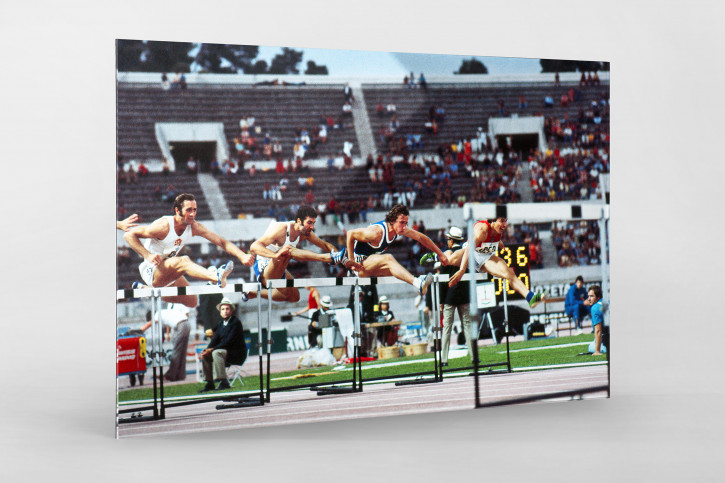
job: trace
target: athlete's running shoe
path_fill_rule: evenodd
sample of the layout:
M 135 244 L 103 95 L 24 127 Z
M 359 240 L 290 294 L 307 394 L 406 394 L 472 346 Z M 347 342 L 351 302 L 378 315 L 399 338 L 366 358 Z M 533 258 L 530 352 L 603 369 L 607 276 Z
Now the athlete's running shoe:
M 229 273 L 231 273 L 234 267 L 233 261 L 230 260 L 225 264 L 221 266 L 217 269 L 217 286 L 221 287 L 226 284 L 226 279 Z
M 427 265 L 431 265 L 438 261 L 438 259 L 437 254 L 433 253 L 425 253 L 421 258 L 419 262 L 420 265 L 423 266 Z
M 342 250 L 330 252 L 330 255 L 332 260 L 331 264 L 339 264 L 344 261 L 346 253 L 346 248 L 343 248 Z
M 247 302 L 248 300 L 248 292 L 244 291 L 241 292 L 241 297 L 243 302 Z
M 430 272 L 428 274 L 417 277 L 421 280 L 421 286 L 419 290 L 419 294 L 424 296 L 427 292 L 428 288 L 432 282 L 433 280 L 433 276 Z
M 546 298 L 546 291 L 542 292 L 538 292 L 534 294 L 534 295 L 528 303 L 529 303 L 530 308 L 533 308 L 541 302 Z
M 144 284 L 140 282 L 136 281 L 134 281 L 131 286 L 132 289 L 142 289 L 144 286 Z

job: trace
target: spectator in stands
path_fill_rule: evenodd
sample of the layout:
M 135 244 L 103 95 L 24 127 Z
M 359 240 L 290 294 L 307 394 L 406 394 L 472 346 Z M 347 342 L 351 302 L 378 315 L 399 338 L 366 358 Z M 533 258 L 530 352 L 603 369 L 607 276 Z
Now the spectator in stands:
M 161 169 L 162 175 L 167 176 L 170 174 L 170 166 L 167 158 L 164 158 Z
M 344 97 L 345 103 L 349 103 L 350 104 L 354 102 L 354 98 L 352 89 L 349 83 L 346 83 L 344 87 Z
M 555 87 L 559 87 L 560 85 L 560 77 L 558 72 L 555 73 L 554 81 L 554 85 Z
M 421 71 L 418 82 L 419 84 L 423 90 L 427 90 L 427 83 L 423 73 Z
M 137 184 L 138 180 L 138 177 L 136 169 L 136 165 L 135 161 L 131 160 L 126 164 L 124 168 L 126 183 L 131 183 Z
M 186 80 L 185 73 L 182 72 L 180 76 L 179 83 L 180 88 L 183 90 L 184 90 L 187 88 L 187 84 Z
M 386 110 L 387 114 L 391 116 L 395 114 L 397 109 L 396 105 L 391 101 L 391 103 L 390 101 L 386 107 Z
M 378 117 L 382 117 L 385 113 L 385 106 L 383 106 L 382 102 L 379 101 L 377 105 L 376 106 L 376 113 Z
M 206 392 L 216 390 L 222 390 L 231 388 L 226 376 L 226 366 L 231 364 L 242 365 L 247 358 L 247 349 L 243 334 L 243 324 L 234 314 L 235 306 L 225 297 L 217 306 L 221 319 L 213 331 L 213 335 L 208 345 L 200 354 L 206 383 L 200 392 Z M 215 381 L 220 382 L 215 388 Z
M 196 161 L 193 156 L 190 156 L 190 157 L 187 162 L 186 167 L 186 172 L 189 174 L 196 174 L 198 170 L 198 165 Z
M 554 103 L 553 97 L 550 95 L 546 95 L 544 98 L 544 107 L 548 107 L 547 108 L 553 107 Z
M 161 197 L 161 201 L 168 201 L 176 199 L 177 191 L 173 184 L 168 184 L 167 187 L 166 191 Z
M 352 142 L 346 140 L 346 141 L 343 142 L 343 146 L 342 151 L 344 155 L 351 158 L 352 156 L 352 149 L 354 145 Z
M 566 295 L 565 306 L 565 313 L 571 317 L 574 320 L 576 328 L 576 335 L 582 334 L 582 319 L 588 312 L 587 308 L 584 302 L 587 298 L 587 291 L 584 285 L 583 277 L 580 275 L 576 277 L 575 283 L 570 286 Z
M 324 202 L 319 202 L 317 206 L 317 211 L 319 219 L 320 217 L 321 224 L 326 224 L 327 206 Z
M 519 109 L 525 109 L 527 106 L 527 102 L 525 97 L 522 93 L 519 97 Z
M 306 194 L 304 200 L 305 200 L 305 204 L 312 205 L 313 205 L 315 201 L 315 197 L 311 189 L 309 189 Z
M 352 116 L 352 107 L 350 103 L 346 101 L 342 108 L 342 115 L 348 117 Z
M 166 72 L 163 72 L 161 78 L 161 85 L 163 90 L 165 91 L 170 89 L 170 84 Z
M 404 87 L 408 87 L 409 85 L 409 78 L 406 74 L 403 80 L 403 85 Z
M 501 116 L 505 116 L 505 102 L 503 99 L 499 99 L 498 104 L 498 114 Z
M 138 175 L 142 177 L 148 176 L 149 172 L 149 171 L 143 161 L 141 161 L 137 170 Z
M 215 157 L 211 162 L 210 165 L 210 170 L 211 174 L 215 177 L 221 173 L 221 167 Z

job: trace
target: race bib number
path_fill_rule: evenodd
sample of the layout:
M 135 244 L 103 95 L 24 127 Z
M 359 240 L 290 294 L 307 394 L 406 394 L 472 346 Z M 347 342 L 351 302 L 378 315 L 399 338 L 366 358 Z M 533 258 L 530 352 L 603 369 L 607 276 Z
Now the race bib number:
M 498 246 L 498 242 L 494 242 L 486 244 L 476 248 L 476 252 L 486 255 L 493 255 L 497 253 Z

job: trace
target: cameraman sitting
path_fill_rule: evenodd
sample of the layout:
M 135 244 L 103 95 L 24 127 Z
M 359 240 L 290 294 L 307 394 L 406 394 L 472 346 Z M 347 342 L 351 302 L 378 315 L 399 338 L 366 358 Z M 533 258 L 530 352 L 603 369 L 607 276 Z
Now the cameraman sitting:
M 310 322 L 308 326 L 308 341 L 311 348 L 315 347 L 322 348 L 322 329 L 319 324 L 320 316 L 331 310 L 332 304 L 330 296 L 326 295 L 321 298 L 320 303 L 320 308 L 312 314 Z

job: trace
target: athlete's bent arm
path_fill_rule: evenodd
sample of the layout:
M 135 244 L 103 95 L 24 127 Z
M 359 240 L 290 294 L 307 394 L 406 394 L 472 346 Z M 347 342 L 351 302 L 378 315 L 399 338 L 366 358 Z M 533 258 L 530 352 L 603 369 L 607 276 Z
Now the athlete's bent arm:
M 280 255 L 285 253 L 288 251 L 283 248 L 276 253 L 268 249 L 267 246 L 273 244 L 281 244 L 280 239 L 284 240 L 284 235 L 286 232 L 286 223 L 276 222 L 271 225 L 263 235 L 263 236 L 253 242 L 250 246 L 250 252 L 255 255 L 273 259 L 277 259 Z
M 382 236 L 382 231 L 373 226 L 368 226 L 368 227 L 353 229 L 347 232 L 347 254 L 352 266 L 347 268 L 353 268 L 356 270 L 362 270 L 362 265 L 356 262 L 354 258 L 354 245 L 356 241 L 363 243 L 377 244 L 378 239 Z
M 124 233 L 124 239 L 132 249 L 146 260 L 156 266 L 164 260 L 160 254 L 153 254 L 146 249 L 141 242 L 139 238 L 155 238 L 161 240 L 165 238 L 168 234 L 169 229 L 168 224 L 162 217 L 149 225 L 136 227 Z
M 308 240 L 313 244 L 320 248 L 324 251 L 328 253 L 337 250 L 335 246 L 319 238 L 314 232 L 310 232 L 308 236 Z
M 468 268 L 469 247 L 467 246 L 462 250 L 463 254 L 460 263 L 460 267 L 458 271 L 454 274 L 453 274 L 449 280 L 449 287 L 453 287 L 458 284 L 462 277 L 466 272 Z
M 227 253 L 238 258 L 243 265 L 250 266 L 254 263 L 254 257 L 250 254 L 245 253 L 233 243 L 229 241 L 217 234 L 208 230 L 205 226 L 196 221 L 192 227 L 192 234 L 200 236 L 208 240 L 224 250 Z

